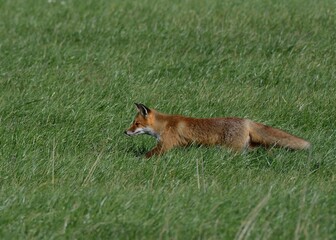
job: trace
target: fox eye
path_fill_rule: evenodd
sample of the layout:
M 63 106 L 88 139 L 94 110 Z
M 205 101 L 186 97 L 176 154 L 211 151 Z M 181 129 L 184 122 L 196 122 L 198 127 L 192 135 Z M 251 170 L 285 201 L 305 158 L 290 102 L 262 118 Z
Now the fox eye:
M 138 126 L 140 125 L 139 122 L 135 122 L 135 125 Z

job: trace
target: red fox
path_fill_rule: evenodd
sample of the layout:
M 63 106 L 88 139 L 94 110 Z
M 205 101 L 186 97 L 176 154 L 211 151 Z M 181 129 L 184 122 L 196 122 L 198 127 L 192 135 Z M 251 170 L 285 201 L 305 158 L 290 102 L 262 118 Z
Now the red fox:
M 281 147 L 296 150 L 309 150 L 311 145 L 308 141 L 285 132 L 279 129 L 274 128 L 258 123 L 252 121 L 248 119 L 231 117 L 225 118 L 209 118 L 205 119 L 188 117 L 177 115 L 170 115 L 161 113 L 144 105 L 139 103 L 135 103 L 138 112 L 131 126 L 125 132 L 128 136 L 132 136 L 142 134 L 147 134 L 156 138 L 158 143 L 153 149 L 146 153 L 145 157 L 149 158 L 155 155 L 160 155 L 169 150 L 175 147 L 182 146 L 187 146 L 194 143 L 201 145 L 219 145 L 224 146 L 237 152 L 241 152 L 247 150 L 260 146 L 267 147 Z

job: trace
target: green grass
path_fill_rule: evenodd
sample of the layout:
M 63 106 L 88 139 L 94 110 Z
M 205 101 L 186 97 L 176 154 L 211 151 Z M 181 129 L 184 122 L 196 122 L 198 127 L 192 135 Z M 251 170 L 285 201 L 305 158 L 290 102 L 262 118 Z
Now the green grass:
M 253 1 L 187 1 L 147 0 L 143 1 L 15 0 L 1 0 L 0 6 L 0 239 L 114 238 L 122 239 L 336 239 L 336 139 L 336 14 L 336 4 L 333 0 Z M 139 156 L 155 145 L 155 140 L 145 136 L 127 138 L 123 134 L 135 115 L 134 102 L 141 102 L 162 112 L 183 114 L 196 117 L 227 116 L 245 117 L 286 130 L 310 140 L 314 146 L 312 162 L 307 161 L 307 153 L 275 149 L 271 153 L 261 150 L 243 155 L 235 155 L 222 148 L 202 148 L 176 149 L 160 157 L 146 161 Z

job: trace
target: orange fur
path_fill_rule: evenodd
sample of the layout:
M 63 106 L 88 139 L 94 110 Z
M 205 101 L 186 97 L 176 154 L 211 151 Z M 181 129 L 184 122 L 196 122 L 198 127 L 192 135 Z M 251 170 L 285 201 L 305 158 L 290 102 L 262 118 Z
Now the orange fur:
M 297 150 L 310 148 L 310 143 L 303 139 L 290 134 L 278 129 L 254 122 L 248 119 L 238 118 L 210 118 L 204 119 L 187 117 L 178 115 L 169 115 L 160 113 L 154 109 L 150 109 L 142 104 L 136 104 L 138 112 L 131 126 L 125 133 L 130 136 L 141 134 L 148 134 L 156 137 L 158 142 L 156 146 L 146 154 L 147 159 L 155 155 L 159 155 L 174 147 L 185 146 L 192 144 L 207 145 L 221 145 L 238 152 L 254 148 L 259 146 L 270 147 L 282 147 Z

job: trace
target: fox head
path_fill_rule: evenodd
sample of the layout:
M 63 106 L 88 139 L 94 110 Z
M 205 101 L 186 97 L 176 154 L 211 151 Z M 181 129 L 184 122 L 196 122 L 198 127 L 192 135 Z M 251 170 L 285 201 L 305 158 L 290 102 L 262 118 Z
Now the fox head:
M 153 111 L 144 105 L 140 103 L 135 103 L 137 110 L 138 111 L 136 116 L 130 127 L 124 133 L 129 136 L 133 136 L 143 134 L 147 134 L 156 137 L 158 140 L 159 138 L 158 134 L 154 131 L 152 124 L 153 115 Z

